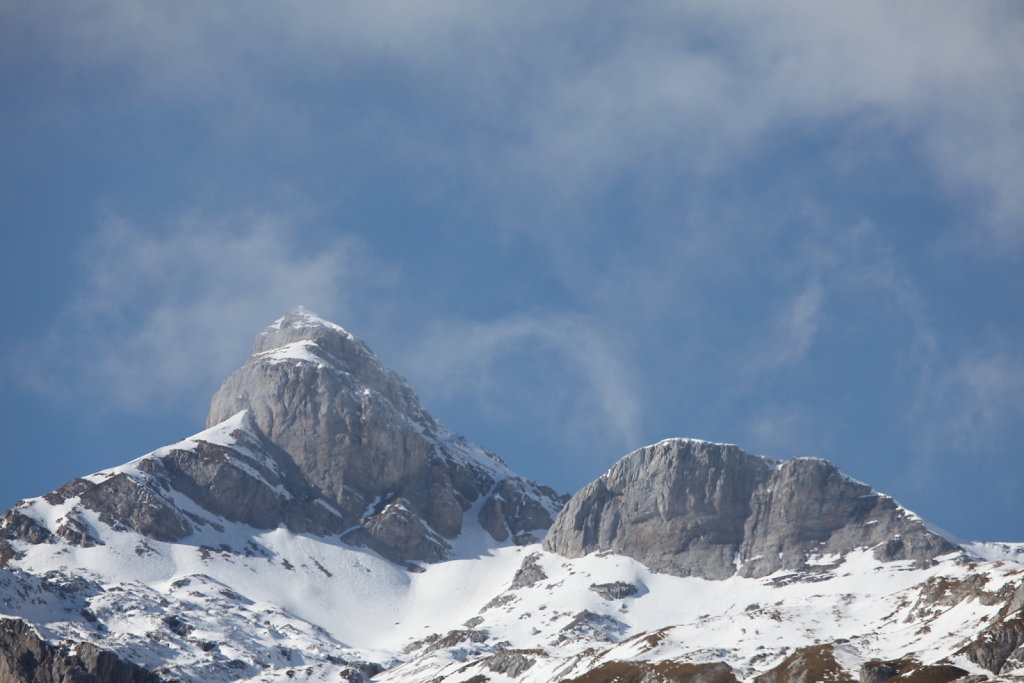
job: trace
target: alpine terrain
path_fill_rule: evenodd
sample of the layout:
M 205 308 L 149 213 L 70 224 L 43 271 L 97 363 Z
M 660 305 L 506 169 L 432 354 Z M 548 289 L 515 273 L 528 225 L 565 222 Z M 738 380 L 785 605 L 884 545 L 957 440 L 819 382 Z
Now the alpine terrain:
M 19 502 L 0 517 L 0 683 L 223 681 L 571 682 L 1024 681 L 1024 544 L 969 543 L 944 535 L 891 499 L 819 459 L 778 460 L 746 453 L 737 446 L 673 438 L 630 453 L 570 498 L 516 475 L 499 456 L 446 429 L 427 412 L 406 380 L 383 366 L 366 344 L 336 325 L 296 307 L 257 336 L 253 354 L 214 395 L 205 431 L 116 467 L 77 478 L 49 494 Z

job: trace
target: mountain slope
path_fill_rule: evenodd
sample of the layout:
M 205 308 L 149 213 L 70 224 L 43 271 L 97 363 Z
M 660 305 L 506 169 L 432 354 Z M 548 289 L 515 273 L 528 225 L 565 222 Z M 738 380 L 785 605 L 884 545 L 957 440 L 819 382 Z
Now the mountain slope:
M 834 465 L 824 460 L 804 458 L 783 462 L 746 453 L 735 446 L 685 439 L 671 439 L 636 451 L 619 460 L 609 471 L 574 495 L 555 521 L 545 541 L 545 548 L 571 558 L 597 551 L 609 551 L 633 557 L 653 569 L 681 576 L 724 578 L 734 575 L 762 577 L 783 569 L 805 570 L 812 555 L 839 558 L 858 548 L 871 547 L 877 559 L 925 562 L 958 549 L 953 543 L 927 529 L 921 521 L 889 498 L 842 474 Z
M 386 369 L 356 337 L 302 309 L 293 309 L 258 337 L 254 354 L 214 397 L 207 430 L 118 467 L 76 479 L 50 494 L 20 502 L 0 518 L 0 614 L 0 680 L 32 680 L 32 668 L 86 680 L 281 681 L 689 681 L 1024 680 L 1024 544 L 957 543 L 931 531 L 913 514 L 822 460 L 780 461 L 748 454 L 733 446 L 675 438 L 633 452 L 565 503 L 548 488 L 520 479 L 496 456 L 448 431 L 427 413 L 406 381 Z
M 462 533 L 464 512 L 479 502 L 476 519 L 496 541 L 530 542 L 536 539 L 534 533 L 546 529 L 563 502 L 553 490 L 518 478 L 499 457 L 447 430 L 423 409 L 416 394 L 402 377 L 385 368 L 360 339 L 300 307 L 292 310 L 258 336 L 251 359 L 228 378 L 213 399 L 207 425 L 215 425 L 243 410 L 248 410 L 270 439 L 292 455 L 295 464 L 321 497 L 336 507 L 350 525 L 361 525 L 353 538 L 398 561 L 437 561 L 446 557 L 449 541 Z

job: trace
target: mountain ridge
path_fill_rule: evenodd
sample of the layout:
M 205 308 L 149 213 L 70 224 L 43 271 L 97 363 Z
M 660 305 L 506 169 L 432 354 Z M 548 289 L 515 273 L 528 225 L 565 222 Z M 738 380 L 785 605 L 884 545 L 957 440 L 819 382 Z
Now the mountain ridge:
M 655 569 L 682 576 L 697 575 L 707 578 L 726 578 L 734 573 L 754 577 L 765 576 L 778 570 L 806 568 L 806 558 L 813 552 L 842 555 L 858 547 L 874 546 L 877 558 L 889 561 L 903 559 L 926 562 L 957 549 L 951 542 L 927 529 L 924 524 L 890 498 L 841 473 L 833 463 L 818 458 L 796 458 L 784 461 L 748 454 L 737 446 L 692 439 L 668 439 L 625 455 L 603 475 L 577 492 L 558 516 L 544 541 L 544 548 L 572 558 L 603 550 L 628 555 Z
M 365 343 L 341 328 L 297 306 L 258 335 L 253 354 L 240 369 L 228 377 L 213 398 L 207 424 L 215 424 L 242 410 L 248 410 L 270 439 L 290 454 L 308 481 L 352 523 L 372 512 L 360 533 L 362 540 L 387 556 L 402 561 L 437 561 L 445 558 L 447 541 L 461 533 L 464 513 L 481 497 L 486 498 L 476 518 L 499 543 L 510 537 L 526 542 L 536 538 L 535 533 L 548 526 L 562 501 L 552 489 L 528 482 L 514 474 L 500 457 L 447 430 L 427 412 L 406 380 L 383 366 Z M 399 519 L 400 507 L 383 507 L 393 500 L 400 500 L 408 519 Z M 420 526 L 411 535 L 396 527 Z
M 515 475 L 499 457 L 446 429 L 425 410 L 408 382 L 382 365 L 367 345 L 341 327 L 296 307 L 259 334 L 251 356 L 212 399 L 207 430 L 113 468 L 78 478 L 44 496 L 19 502 L 0 517 L 0 668 L 14 681 L 33 680 L 20 658 L 32 651 L 36 667 L 59 661 L 60 671 L 88 671 L 98 659 L 167 681 L 378 681 L 382 683 L 636 680 L 641 681 L 917 680 L 1024 681 L 1024 544 L 954 544 L 893 501 L 820 459 L 777 459 L 747 454 L 736 445 L 673 438 L 633 451 L 568 499 Z

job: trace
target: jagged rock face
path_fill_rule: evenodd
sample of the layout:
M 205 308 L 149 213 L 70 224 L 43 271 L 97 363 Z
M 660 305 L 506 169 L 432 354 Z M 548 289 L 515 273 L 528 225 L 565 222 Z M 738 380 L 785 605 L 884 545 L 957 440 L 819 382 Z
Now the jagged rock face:
M 619 600 L 635 595 L 640 591 L 640 587 L 632 583 L 618 581 L 614 582 L 601 584 L 591 584 L 590 589 L 606 600 L 610 601 Z
M 296 532 L 310 532 L 322 535 L 340 532 L 343 527 L 342 516 L 317 500 L 316 492 L 307 483 L 288 456 L 261 433 L 246 413 L 243 427 L 233 432 L 237 442 L 231 446 L 200 441 L 191 449 L 173 449 L 163 457 L 142 461 L 140 468 L 168 487 L 184 494 L 208 511 L 226 519 L 262 529 L 284 526 Z M 262 457 L 245 457 L 257 453 Z
M 19 541 L 35 545 L 55 542 L 58 537 L 81 548 L 101 545 L 87 519 L 90 513 L 113 530 L 131 530 L 158 541 L 179 542 L 203 526 L 220 526 L 214 519 L 238 522 L 263 530 L 283 526 L 298 533 L 337 534 L 346 528 L 342 514 L 318 498 L 286 453 L 267 439 L 247 414 L 242 412 L 217 427 L 176 445 L 160 449 L 125 466 L 72 481 L 39 499 L 20 503 L 0 517 L 0 563 L 17 556 L 10 542 Z M 33 516 L 42 504 L 68 507 L 52 533 Z M 198 507 L 190 510 L 184 499 L 192 500 Z
M 780 569 L 801 569 L 810 554 L 842 555 L 856 548 L 875 547 L 875 556 L 883 561 L 908 560 L 927 562 L 938 556 L 958 550 L 952 543 L 926 529 L 921 521 L 908 513 L 891 498 L 874 492 L 871 487 L 846 477 L 830 462 L 814 459 L 793 459 L 778 466 L 767 481 L 755 491 L 751 501 L 752 513 L 744 528 L 744 542 L 740 549 L 741 574 L 745 576 L 764 576 Z
M 38 501 L 21 502 L 0 518 L 0 566 L 18 557 L 17 542 L 35 545 L 63 540 L 82 548 L 101 544 L 90 525 L 96 521 L 117 530 L 131 530 L 158 541 L 179 542 L 218 519 L 266 529 L 282 526 L 294 532 L 341 536 L 347 542 L 366 546 L 399 563 L 440 561 L 447 556 L 466 519 L 485 528 L 498 541 L 535 542 L 532 532 L 547 529 L 564 500 L 550 489 L 519 478 L 496 456 L 448 431 L 424 411 L 415 393 L 401 377 L 382 366 L 366 345 L 337 326 L 296 308 L 261 334 L 249 362 L 229 378 L 212 402 L 209 430 L 121 467 L 78 479 L 43 497 L 46 504 L 69 508 L 51 529 Z
M 750 514 L 750 500 L 754 489 L 771 475 L 772 463 L 759 459 L 752 459 L 737 448 L 673 440 L 639 450 L 621 460 L 605 475 L 586 486 L 570 500 L 550 530 L 545 542 L 545 548 L 569 557 L 578 557 L 596 550 L 606 550 L 634 557 L 652 569 L 675 574 L 723 578 L 735 573 L 734 558 L 743 538 L 744 523 Z
M 854 683 L 852 677 L 845 675 L 841 666 L 836 660 L 832 645 L 819 645 L 799 649 L 771 670 L 755 678 L 755 683 L 818 683 L 824 681 L 831 681 L 837 683 Z
M 862 664 L 859 674 L 859 683 L 883 683 L 899 675 L 900 671 L 899 665 L 893 662 L 889 662 L 873 660 Z
M 512 678 L 516 678 L 520 676 L 530 669 L 535 664 L 536 659 L 524 653 L 511 651 L 503 651 L 489 657 L 485 660 L 487 668 L 492 672 L 505 675 Z
M 717 579 L 735 575 L 762 577 L 781 569 L 805 569 L 811 555 L 843 554 L 857 547 L 874 547 L 880 560 L 908 559 L 926 561 L 957 548 L 930 531 L 890 499 L 843 475 L 829 462 L 813 459 L 795 459 L 784 463 L 771 459 L 747 454 L 735 446 L 674 438 L 637 451 L 620 460 L 605 475 L 584 487 L 563 508 L 545 539 L 545 548 L 568 557 L 578 557 L 594 551 L 608 551 L 633 557 L 657 572 Z
M 74 480 L 48 495 L 20 502 L 0 518 L 0 610 L 27 621 L 0 619 L 0 681 L 156 681 L 156 675 L 183 681 L 336 680 L 411 683 L 434 680 L 769 682 L 990 680 L 1024 680 L 1024 544 L 965 544 L 963 553 L 927 561 L 954 548 L 893 502 L 817 459 L 781 461 L 748 455 L 737 447 L 675 439 L 633 453 L 574 497 L 551 531 L 547 547 L 566 556 L 611 551 L 573 560 L 534 548 L 493 547 L 511 539 L 522 543 L 548 524 L 562 501 L 552 492 L 515 476 L 494 456 L 447 431 L 424 411 L 412 390 L 341 329 L 298 309 L 271 327 L 257 342 L 257 352 L 215 398 L 210 430 L 116 468 Z M 500 543 L 485 545 L 465 536 L 458 562 L 418 566 L 450 557 L 450 539 L 478 525 Z M 660 572 L 734 580 L 697 581 L 656 574 Z
M 245 365 L 229 377 L 213 399 L 207 423 L 209 427 L 242 410 L 250 410 L 257 423 L 273 441 L 287 451 L 318 490 L 353 516 L 359 516 L 377 495 L 413 479 L 422 480 L 429 476 L 428 458 L 434 453 L 427 438 L 437 436 L 438 424 L 423 411 L 416 396 L 401 377 L 384 369 L 363 342 L 296 309 L 258 336 L 253 355 Z M 472 488 L 471 477 L 451 483 L 464 490 Z
M 840 644 L 823 644 L 798 649 L 769 671 L 754 678 L 754 683 L 817 683 L 825 681 L 837 683 L 854 683 L 855 679 L 843 669 L 836 657 L 836 649 Z M 967 680 L 968 671 L 947 663 L 925 664 L 912 659 L 887 661 L 871 660 L 862 664 L 856 680 L 860 683 L 897 683 L 911 681 L 934 683 L 945 683 L 958 680 Z M 982 676 L 974 680 L 989 680 Z
M 542 567 L 538 563 L 539 553 L 532 553 L 525 557 L 520 567 L 513 578 L 511 589 L 517 589 L 531 586 L 548 578 Z
M 986 629 L 973 641 L 961 649 L 958 653 L 964 655 L 970 660 L 987 670 L 997 674 L 1024 666 L 1024 611 L 1020 611 L 1009 618 L 1001 619 Z
M 367 518 L 362 526 L 346 536 L 346 541 L 361 543 L 376 550 L 386 556 L 395 556 L 400 550 L 401 556 L 394 559 L 404 558 L 435 562 L 445 559 L 448 547 L 444 540 L 416 514 L 410 508 L 409 502 L 401 497 L 390 502 L 382 511 Z
M 901 683 L 911 681 L 922 683 L 945 683 L 955 681 L 962 681 L 962 683 L 978 683 L 991 680 L 985 675 L 970 676 L 967 671 L 948 663 L 923 664 L 913 659 L 882 661 L 875 660 L 863 663 L 858 676 L 859 683 Z
M 164 683 L 165 679 L 133 663 L 124 660 L 112 653 L 85 641 L 72 645 L 56 646 L 42 639 L 31 625 L 20 619 L 0 618 L 0 682 L 13 683 Z
M 392 559 L 436 561 L 445 555 L 448 540 L 462 532 L 463 513 L 483 498 L 478 520 L 499 542 L 511 537 L 528 542 L 528 532 L 547 528 L 562 501 L 553 490 L 517 478 L 498 457 L 449 432 L 424 410 L 416 394 L 402 377 L 385 368 L 362 341 L 340 328 L 297 307 L 258 336 L 251 359 L 227 379 L 212 401 L 208 424 L 216 424 L 241 410 L 248 410 L 268 438 L 290 454 L 306 481 L 341 510 L 346 519 L 362 528 L 348 540 L 362 540 Z M 393 504 L 401 500 L 402 516 L 410 524 L 397 524 Z

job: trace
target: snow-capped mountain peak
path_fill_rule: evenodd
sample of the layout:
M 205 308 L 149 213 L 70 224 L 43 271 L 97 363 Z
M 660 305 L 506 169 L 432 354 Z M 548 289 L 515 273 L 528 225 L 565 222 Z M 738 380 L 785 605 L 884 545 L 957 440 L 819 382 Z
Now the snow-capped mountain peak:
M 48 495 L 20 502 L 0 518 L 0 613 L 0 681 L 44 683 L 62 681 L 379 681 L 384 682 L 791 681 L 1024 680 L 1024 555 L 1019 544 L 967 544 L 939 533 L 890 498 L 846 476 L 825 459 L 780 460 L 747 454 L 735 445 L 672 438 L 632 452 L 569 499 L 519 477 L 497 456 L 451 432 L 429 415 L 408 383 L 381 363 L 365 343 L 334 324 L 296 307 L 258 334 L 253 354 L 213 398 L 207 430 L 116 467 L 76 479 Z

